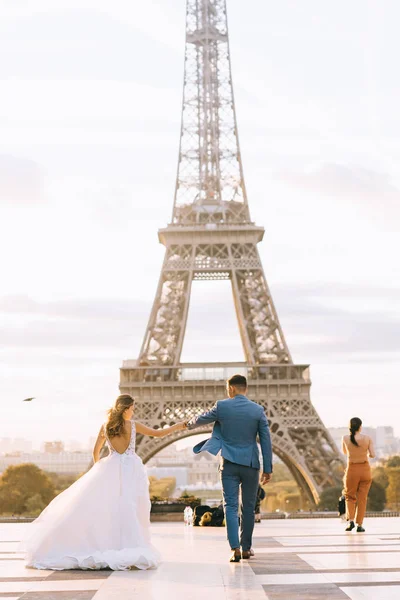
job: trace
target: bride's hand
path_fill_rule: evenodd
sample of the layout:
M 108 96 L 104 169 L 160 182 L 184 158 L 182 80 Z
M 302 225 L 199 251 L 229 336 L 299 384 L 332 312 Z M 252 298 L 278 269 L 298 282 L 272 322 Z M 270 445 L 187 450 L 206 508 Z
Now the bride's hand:
M 181 431 L 186 429 L 186 422 L 180 422 L 176 424 L 175 427 L 177 431 Z

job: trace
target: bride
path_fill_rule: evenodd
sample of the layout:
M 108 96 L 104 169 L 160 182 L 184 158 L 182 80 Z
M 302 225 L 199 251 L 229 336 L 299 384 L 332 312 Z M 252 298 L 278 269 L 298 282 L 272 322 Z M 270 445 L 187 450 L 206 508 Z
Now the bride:
M 133 421 L 134 401 L 130 395 L 121 395 L 116 400 L 113 408 L 108 411 L 108 419 L 100 429 L 93 451 L 94 464 L 92 468 L 67 489 L 56 497 L 29 527 L 29 537 L 22 545 L 27 567 L 55 570 L 74 569 L 93 569 L 110 568 L 114 570 L 125 570 L 130 568 L 147 569 L 157 567 L 160 557 L 150 542 L 150 503 L 147 474 L 141 459 L 135 452 L 135 433 L 162 438 L 171 433 L 185 429 L 185 423 L 179 423 L 166 429 L 152 429 Z M 106 442 L 110 453 L 100 461 L 100 451 Z

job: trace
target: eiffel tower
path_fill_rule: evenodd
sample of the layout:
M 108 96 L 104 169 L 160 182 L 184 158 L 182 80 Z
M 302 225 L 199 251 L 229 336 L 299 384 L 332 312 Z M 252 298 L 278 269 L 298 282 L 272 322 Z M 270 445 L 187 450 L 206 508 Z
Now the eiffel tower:
M 156 429 L 189 418 L 211 407 L 217 399 L 226 398 L 225 379 L 236 372 L 245 373 L 249 382 L 248 397 L 264 406 L 269 420 L 274 452 L 289 468 L 310 506 L 318 502 L 320 493 L 325 488 L 339 483 L 343 467 L 336 446 L 310 401 L 310 366 L 294 364 L 284 337 L 256 246 L 263 239 L 264 229 L 251 221 L 242 168 L 232 83 L 226 5 L 226 0 L 187 0 L 184 88 L 178 168 L 172 218 L 168 226 L 159 230 L 159 240 L 166 248 L 159 284 L 138 360 L 124 360 L 120 373 L 120 391 L 135 397 L 135 418 Z M 230 280 L 245 359 L 244 363 L 180 363 L 188 313 L 192 280 Z M 138 436 L 137 451 L 145 462 L 166 446 L 194 432 L 180 432 L 167 438 L 158 439 Z

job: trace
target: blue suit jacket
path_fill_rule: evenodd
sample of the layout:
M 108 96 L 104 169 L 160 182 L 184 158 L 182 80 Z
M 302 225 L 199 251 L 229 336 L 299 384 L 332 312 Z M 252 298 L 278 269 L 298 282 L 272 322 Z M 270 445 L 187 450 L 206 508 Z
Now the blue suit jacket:
M 259 451 L 257 441 L 258 434 L 263 458 L 263 470 L 267 473 L 272 473 L 272 448 L 268 422 L 263 407 L 251 401 L 245 395 L 237 395 L 233 398 L 217 401 L 211 410 L 191 420 L 188 424 L 188 429 L 191 430 L 215 422 L 211 438 L 202 442 L 194 447 L 194 452 L 207 451 L 215 455 L 220 451 L 222 456 L 231 462 L 260 469 Z

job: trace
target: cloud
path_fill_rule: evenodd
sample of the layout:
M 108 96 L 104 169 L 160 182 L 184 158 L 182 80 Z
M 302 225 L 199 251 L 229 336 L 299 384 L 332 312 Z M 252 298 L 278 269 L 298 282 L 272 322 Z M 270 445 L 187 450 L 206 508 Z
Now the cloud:
M 277 286 L 273 291 L 279 315 L 289 344 L 294 357 L 309 355 L 308 361 L 330 358 L 335 361 L 346 361 L 363 362 L 367 360 L 386 361 L 400 354 L 400 288 L 381 288 L 370 286 L 346 286 L 340 283 L 331 285 Z M 292 335 L 294 344 L 290 342 Z
M 342 212 L 344 203 L 349 207 L 356 204 L 361 210 L 370 212 L 380 219 L 387 220 L 386 225 L 390 228 L 397 227 L 400 222 L 400 192 L 388 174 L 376 171 L 372 169 L 359 166 L 345 165 L 334 163 L 323 163 L 301 171 L 280 169 L 275 172 L 276 179 L 298 189 L 313 193 L 323 197 L 333 197 L 341 203 Z M 393 223 L 393 218 L 397 223 Z
M 12 155 L 2 154 L 0 157 L 0 205 L 4 203 L 9 203 L 27 205 L 44 201 L 43 178 L 43 172 L 41 167 L 35 162 L 31 160 L 23 158 L 18 158 Z
M 138 314 L 143 312 L 145 304 L 141 301 L 134 299 L 118 299 L 114 300 L 102 299 L 88 299 L 66 300 L 43 302 L 37 301 L 25 295 L 13 295 L 0 297 L 0 313 L 13 313 L 22 316 L 31 316 L 58 317 L 62 319 L 93 320 L 93 319 L 112 320 L 119 320 L 134 319 Z
M 305 188 L 305 189 L 320 192 L 324 191 L 333 195 L 343 193 L 347 195 L 367 197 L 374 199 L 379 195 L 383 193 L 385 197 L 400 200 L 400 190 L 393 185 L 388 175 L 360 166 L 343 165 L 335 163 L 323 163 L 309 168 L 301 172 L 287 171 L 282 170 L 277 172 L 276 176 L 288 183 Z
M 400 352 L 400 315 L 397 308 L 400 300 L 400 289 L 336 285 L 275 285 L 272 291 L 283 330 L 295 361 L 305 362 L 326 360 L 363 362 L 367 360 L 389 360 Z M 75 351 L 81 356 L 134 356 L 142 342 L 151 308 L 151 302 L 133 298 L 60 300 L 48 302 L 40 302 L 25 295 L 0 297 L 0 335 L 4 348 L 19 350 L 26 349 L 29 354 L 34 348 L 55 354 L 63 362 L 63 355 L 72 356 Z M 225 345 L 230 356 L 240 348 L 240 337 L 233 311 L 231 289 L 219 289 L 212 297 L 213 310 L 210 312 L 210 289 L 207 290 L 209 303 L 206 310 L 201 294 L 189 314 L 189 325 L 185 345 L 190 353 L 190 360 L 196 360 L 195 353 L 207 355 L 211 350 L 223 355 Z
M 327 301 L 332 304 L 332 300 L 341 299 L 348 304 L 352 301 L 359 304 L 359 310 L 365 306 L 366 301 L 374 301 L 382 304 L 390 300 L 397 307 L 400 302 L 400 287 L 383 287 L 359 284 L 355 285 L 350 285 L 337 282 L 324 283 L 290 284 L 278 284 L 274 286 L 273 293 L 274 297 L 279 295 L 279 305 L 285 311 L 292 315 L 300 314 L 314 314 L 317 305 L 319 305 L 327 317 L 331 314 L 354 314 L 349 308 L 345 309 L 340 308 L 338 304 L 334 307 L 327 306 Z
M 0 327 L 0 335 L 3 345 L 12 348 L 25 348 L 29 354 L 31 348 L 49 348 L 64 349 L 67 354 L 74 348 L 80 351 L 84 349 L 95 349 L 124 348 L 131 336 L 131 329 L 124 323 L 113 323 L 113 327 L 102 325 L 95 327 L 93 322 L 70 322 L 66 323 L 46 321 L 42 320 L 24 325 L 23 329 L 12 327 Z
M 151 307 L 146 302 L 134 300 L 93 300 L 89 299 L 39 302 L 27 296 L 18 295 L 0 298 L 0 314 L 2 325 L 0 325 L 0 336 L 3 348 L 20 352 L 26 356 L 31 355 L 33 350 L 39 350 L 50 355 L 53 363 L 58 359 L 59 364 L 64 365 L 64 357 L 76 354 L 81 357 L 105 356 L 113 356 L 117 353 L 121 358 L 133 352 L 135 347 L 139 346 L 144 333 Z M 3 354 L 3 365 L 7 360 L 7 354 Z M 44 356 L 43 363 L 47 363 Z
M 154 71 L 159 73 L 158 82 L 167 87 L 170 83 L 171 70 L 173 77 L 177 75 L 177 69 L 182 67 L 178 52 L 183 52 L 183 27 L 177 52 L 166 31 L 155 39 L 150 26 L 141 13 L 141 18 L 129 19 L 126 12 L 111 14 L 106 14 L 107 10 L 102 11 L 100 6 L 91 8 L 82 6 L 74 8 L 69 4 L 50 8 L 30 15 L 9 17 L 0 22 L 0 50 L 9 54 L 9 60 L 0 64 L 0 74 L 2 79 L 15 77 L 29 79 L 108 80 L 131 80 L 133 72 L 136 81 L 149 82 Z M 146 56 L 146 60 L 141 60 L 141 56 Z M 154 9 L 151 18 L 154 20 Z

